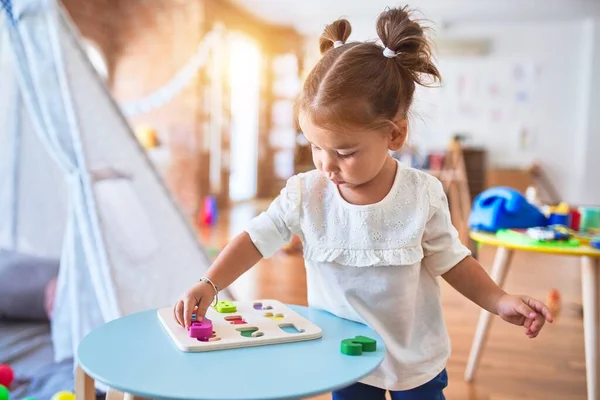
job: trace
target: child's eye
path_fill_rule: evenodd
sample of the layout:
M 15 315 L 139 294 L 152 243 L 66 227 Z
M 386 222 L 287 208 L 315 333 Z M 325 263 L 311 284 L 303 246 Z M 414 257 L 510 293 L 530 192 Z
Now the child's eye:
M 350 158 L 352 157 L 357 153 L 355 152 L 351 153 L 345 154 L 339 154 L 338 152 L 338 156 L 341 158 Z

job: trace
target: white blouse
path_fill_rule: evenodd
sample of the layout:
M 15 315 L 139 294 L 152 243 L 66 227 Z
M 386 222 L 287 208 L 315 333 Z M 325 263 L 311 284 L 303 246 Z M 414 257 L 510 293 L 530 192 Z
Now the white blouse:
M 462 245 L 451 222 L 447 200 L 440 181 L 428 174 L 399 163 L 391 191 L 378 203 L 367 205 L 354 205 L 347 202 L 340 195 L 337 187 L 316 170 L 293 176 L 267 210 L 252 220 L 247 230 L 254 244 L 264 257 L 270 257 L 296 235 L 302 240 L 307 276 L 308 303 L 312 307 L 325 310 L 340 317 L 367 324 L 381 335 L 387 348 L 386 360 L 371 374 L 360 382 L 391 390 L 405 390 L 417 387 L 431 380 L 445 368 L 450 352 L 450 345 L 441 307 L 438 276 L 445 273 L 471 253 Z

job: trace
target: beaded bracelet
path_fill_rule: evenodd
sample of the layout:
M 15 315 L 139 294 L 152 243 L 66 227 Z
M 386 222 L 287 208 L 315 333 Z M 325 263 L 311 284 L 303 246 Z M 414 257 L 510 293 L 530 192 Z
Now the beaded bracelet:
M 203 277 L 199 279 L 199 282 L 204 282 L 210 284 L 213 288 L 215 292 L 215 302 L 213 306 L 215 306 L 218 302 L 218 292 L 219 292 L 218 288 L 209 278 Z

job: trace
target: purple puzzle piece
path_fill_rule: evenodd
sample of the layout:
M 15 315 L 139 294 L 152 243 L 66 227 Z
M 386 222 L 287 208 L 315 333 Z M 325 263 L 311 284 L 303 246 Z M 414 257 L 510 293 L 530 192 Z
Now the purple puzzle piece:
M 212 335 L 213 330 L 213 326 L 211 320 L 205 318 L 201 321 L 197 321 L 193 322 L 189 329 L 189 333 L 190 337 L 195 338 L 199 340 L 208 340 Z

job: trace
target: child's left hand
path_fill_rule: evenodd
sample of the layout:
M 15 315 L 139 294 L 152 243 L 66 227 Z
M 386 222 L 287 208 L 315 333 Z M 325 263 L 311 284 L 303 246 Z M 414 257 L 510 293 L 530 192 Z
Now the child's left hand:
M 527 296 L 520 296 L 505 294 L 497 301 L 497 314 L 506 321 L 513 324 L 525 327 L 526 334 L 529 338 L 533 338 L 537 337 L 546 321 L 553 323 L 553 317 L 550 311 L 546 305 L 540 301 Z

